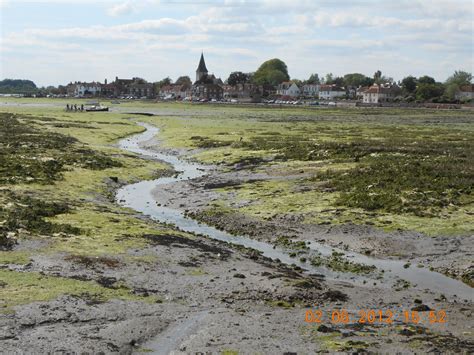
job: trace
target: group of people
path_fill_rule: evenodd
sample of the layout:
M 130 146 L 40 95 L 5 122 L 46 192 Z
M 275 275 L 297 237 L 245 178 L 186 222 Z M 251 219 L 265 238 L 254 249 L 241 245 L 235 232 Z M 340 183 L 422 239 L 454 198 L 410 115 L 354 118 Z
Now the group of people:
M 82 103 L 79 108 L 77 104 L 70 104 L 72 105 L 67 104 L 66 107 L 66 111 L 84 111 L 84 106 Z

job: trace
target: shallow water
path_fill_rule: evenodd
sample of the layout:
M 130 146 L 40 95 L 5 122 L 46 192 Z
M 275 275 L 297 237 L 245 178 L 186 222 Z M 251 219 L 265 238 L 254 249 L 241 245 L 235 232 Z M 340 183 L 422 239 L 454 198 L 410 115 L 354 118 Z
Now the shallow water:
M 271 244 L 254 240 L 246 236 L 235 236 L 184 216 L 184 211 L 157 205 L 153 197 L 152 192 L 157 186 L 200 177 L 206 175 L 207 167 L 199 164 L 185 161 L 171 154 L 158 153 L 142 144 L 154 138 L 159 132 L 159 128 L 143 123 L 138 123 L 146 129 L 146 131 L 124 139 L 119 142 L 119 148 L 168 163 L 179 173 L 174 177 L 165 177 L 153 180 L 148 180 L 124 186 L 117 191 L 116 200 L 123 206 L 131 208 L 148 216 L 157 221 L 172 224 L 185 231 L 204 235 L 211 238 L 240 245 L 258 250 L 265 256 L 274 259 L 279 259 L 284 263 L 290 265 L 295 264 L 311 273 L 321 274 L 330 279 L 342 280 L 361 285 L 365 282 L 375 281 L 366 277 L 352 274 L 335 272 L 324 267 L 315 267 L 306 263 L 301 263 L 298 259 L 289 257 L 286 251 Z M 359 263 L 376 266 L 380 270 L 384 270 L 383 280 L 377 280 L 377 285 L 390 288 L 398 278 L 409 281 L 412 286 L 418 289 L 427 290 L 435 293 L 453 296 L 472 301 L 474 300 L 474 293 L 470 287 L 461 282 L 430 270 L 413 266 L 405 268 L 406 261 L 379 259 L 352 252 L 348 252 L 326 246 L 310 240 L 307 244 L 311 249 L 325 256 L 330 256 L 333 251 L 343 252 L 349 260 Z

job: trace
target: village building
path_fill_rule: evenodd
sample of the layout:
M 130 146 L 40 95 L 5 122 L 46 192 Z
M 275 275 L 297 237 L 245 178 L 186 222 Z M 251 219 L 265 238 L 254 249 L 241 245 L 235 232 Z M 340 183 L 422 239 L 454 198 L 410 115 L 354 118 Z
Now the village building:
M 154 88 L 152 83 L 148 83 L 143 79 L 136 77 L 129 79 L 120 79 L 116 77 L 114 82 L 107 84 L 107 79 L 103 85 L 103 90 L 102 95 L 108 97 L 128 97 L 132 96 L 136 98 L 141 98 L 143 97 L 150 98 L 154 97 Z
M 223 83 L 220 78 L 216 78 L 213 74 L 209 75 L 205 62 L 204 57 L 202 52 L 196 74 L 196 80 L 192 87 L 192 98 L 200 100 L 221 100 L 223 97 Z
M 225 99 L 237 99 L 240 101 L 246 101 L 257 102 L 261 101 L 261 98 L 263 90 L 263 86 L 250 83 L 240 83 L 233 85 L 223 85 L 223 94 Z
M 395 84 L 374 84 L 367 89 L 362 92 L 363 103 L 378 103 L 392 101 L 401 93 L 401 89 Z
M 79 97 L 83 97 L 100 96 L 102 87 L 100 83 L 96 82 L 87 83 L 85 82 L 75 82 L 73 83 L 69 83 L 66 88 L 68 96 Z
M 346 97 L 346 90 L 333 84 L 331 85 L 320 85 L 319 93 L 318 95 L 320 100 L 332 100 L 338 98 Z
M 306 97 L 318 97 L 320 89 L 320 85 L 318 84 L 304 84 L 302 88 L 302 95 Z
M 358 87 L 351 85 L 349 85 L 345 87 L 346 94 L 348 99 L 357 99 L 359 91 L 358 92 L 359 88 Z M 362 96 L 363 95 L 359 96 L 362 97 Z
M 356 99 L 363 101 L 363 95 L 365 91 L 369 89 L 369 87 L 367 86 L 361 86 L 356 89 Z
M 187 84 L 169 84 L 171 85 L 166 85 L 160 88 L 159 95 L 161 98 L 172 99 L 183 99 L 187 97 L 191 96 L 192 92 L 191 90 L 191 86 Z
M 458 92 L 456 92 L 455 96 L 456 100 L 465 101 L 474 99 L 474 84 L 469 84 L 471 85 L 464 85 L 460 87 Z
M 295 83 L 288 81 L 287 82 L 283 82 L 277 86 L 277 92 L 276 90 L 277 95 L 293 97 L 298 97 L 301 95 L 301 91 L 299 87 Z

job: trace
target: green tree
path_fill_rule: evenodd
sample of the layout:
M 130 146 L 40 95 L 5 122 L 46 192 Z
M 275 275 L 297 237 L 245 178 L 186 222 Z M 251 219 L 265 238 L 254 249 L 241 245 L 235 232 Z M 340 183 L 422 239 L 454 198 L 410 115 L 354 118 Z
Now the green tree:
M 260 85 L 270 85 L 275 86 L 281 83 L 281 82 L 289 80 L 289 76 L 287 66 L 282 60 L 276 58 L 267 61 L 262 64 L 255 73 L 253 77 L 253 83 Z
M 306 84 L 320 84 L 320 80 L 318 74 L 316 73 L 310 75 L 309 79 L 304 82 Z
M 422 83 L 417 86 L 416 93 L 416 99 L 422 101 L 426 101 L 443 96 L 445 88 L 443 84 L 439 83 Z
M 244 84 L 249 82 L 250 80 L 250 75 L 246 73 L 240 72 L 232 72 L 227 80 L 228 85 Z
M 345 87 L 346 86 L 352 86 L 356 87 L 363 86 L 370 86 L 374 83 L 373 79 L 364 75 L 360 73 L 352 73 L 344 75 L 343 82 Z
M 434 78 L 426 75 L 423 76 L 418 78 L 418 83 L 421 84 L 435 84 L 436 82 Z
M 393 78 L 384 76 L 380 70 L 379 70 L 374 73 L 374 82 L 377 84 L 382 84 L 389 83 L 393 82 Z
M 472 78 L 472 74 L 468 72 L 459 70 L 460 71 L 455 71 L 455 73 L 447 79 L 445 83 L 446 85 L 455 84 L 459 86 L 467 85 L 471 84 Z
M 324 83 L 328 85 L 333 84 L 334 77 L 332 73 L 327 73 L 329 74 L 326 74 L 324 79 Z
M 0 93 L 10 94 L 21 93 L 35 93 L 39 90 L 33 81 L 29 80 L 13 79 L 5 79 L 0 81 Z
M 459 92 L 461 87 L 466 85 L 470 85 L 472 80 L 472 74 L 465 71 L 458 70 L 460 71 L 455 71 L 455 73 L 448 78 L 445 83 L 446 87 L 445 93 L 446 97 L 450 100 L 454 100 L 456 98 L 456 94 Z
M 186 85 L 191 86 L 192 84 L 192 82 L 189 76 L 180 76 L 175 82 L 175 84 L 182 85 Z
M 402 88 L 405 92 L 406 93 L 411 94 L 415 92 L 417 85 L 417 79 L 411 75 L 404 78 L 401 83 L 402 84 Z
M 153 85 L 154 85 L 155 92 L 158 92 L 163 86 L 170 85 L 172 82 L 172 80 L 168 77 L 165 78 L 159 81 L 154 83 Z
M 268 80 L 267 84 L 269 84 L 273 86 L 275 86 L 285 81 L 289 80 L 288 76 L 286 75 L 282 72 L 278 70 L 272 70 L 267 73 L 267 80 Z
M 333 80 L 333 84 L 338 85 L 336 86 L 340 87 L 344 86 L 344 78 L 342 77 L 335 77 Z
M 375 82 L 378 83 L 379 83 L 381 78 L 382 78 L 382 72 L 379 70 L 377 70 L 374 74 L 374 76 L 373 77 Z
M 445 95 L 448 100 L 453 100 L 456 98 L 456 94 L 460 91 L 460 86 L 454 83 L 451 84 L 447 85 L 446 86 L 445 91 Z

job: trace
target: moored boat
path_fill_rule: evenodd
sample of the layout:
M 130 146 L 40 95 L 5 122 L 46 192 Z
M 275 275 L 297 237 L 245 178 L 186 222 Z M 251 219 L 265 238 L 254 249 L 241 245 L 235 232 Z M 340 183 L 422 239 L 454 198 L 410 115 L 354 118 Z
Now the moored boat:
M 86 107 L 85 110 L 87 112 L 96 112 L 105 111 L 109 111 L 109 108 L 107 106 L 97 105 L 91 105 L 93 106 Z

